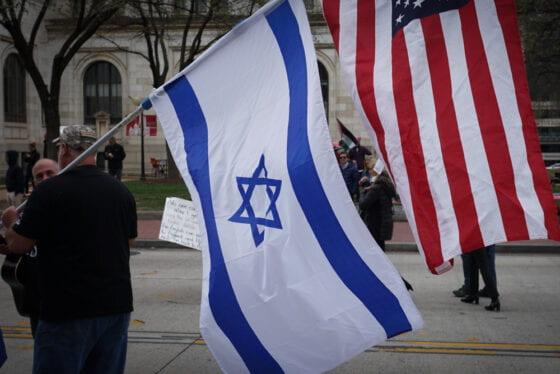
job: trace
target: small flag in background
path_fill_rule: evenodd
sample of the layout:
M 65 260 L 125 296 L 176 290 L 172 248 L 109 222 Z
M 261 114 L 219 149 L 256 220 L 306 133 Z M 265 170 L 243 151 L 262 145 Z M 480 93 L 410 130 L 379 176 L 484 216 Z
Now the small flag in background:
M 351 132 L 341 121 L 337 119 L 337 122 L 339 126 L 341 133 L 342 141 L 344 144 L 344 146 L 347 151 L 352 149 L 353 148 L 358 144 L 358 140 L 356 138 Z
M 315 52 L 303 1 L 272 1 L 235 28 L 182 72 L 150 96 L 176 163 L 187 185 L 199 212 L 203 255 L 203 283 L 200 326 L 204 338 L 222 369 L 227 372 L 319 372 L 328 370 L 387 338 L 421 327 L 422 320 L 396 270 L 376 244 L 359 217 L 340 174 L 332 149 L 322 100 Z
M 1 368 L 7 359 L 7 357 L 5 345 L 2 334 L 2 330 L 0 328 L 0 368 Z
M 546 238 L 560 240 L 560 231 L 550 185 L 544 167 L 526 80 L 513 0 L 458 0 L 454 1 L 424 0 L 415 1 L 387 0 L 363 1 L 323 0 L 323 10 L 337 49 L 345 79 L 377 150 L 393 177 L 410 225 L 430 270 L 436 274 L 450 269 L 450 260 L 457 255 L 492 244 L 508 241 Z

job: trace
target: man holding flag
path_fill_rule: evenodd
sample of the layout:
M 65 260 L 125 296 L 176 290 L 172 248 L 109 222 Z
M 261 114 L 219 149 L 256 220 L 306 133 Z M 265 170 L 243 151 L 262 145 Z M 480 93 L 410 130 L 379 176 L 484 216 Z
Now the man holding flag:
M 398 273 L 376 244 L 359 217 L 340 174 L 332 149 L 320 89 L 315 52 L 303 1 L 276 0 L 268 4 L 216 43 L 193 63 L 150 96 L 176 163 L 187 185 L 199 212 L 203 255 L 203 288 L 200 323 L 202 335 L 222 369 L 227 372 L 319 372 L 328 370 L 390 337 L 421 327 L 422 321 Z

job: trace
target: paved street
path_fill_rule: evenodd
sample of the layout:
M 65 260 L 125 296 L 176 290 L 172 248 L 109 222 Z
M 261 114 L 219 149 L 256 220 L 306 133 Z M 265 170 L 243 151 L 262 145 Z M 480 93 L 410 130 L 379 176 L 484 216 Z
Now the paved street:
M 451 290 L 460 285 L 462 280 L 460 264 L 450 272 L 441 276 L 434 276 L 429 273 L 418 254 L 395 252 L 389 255 L 400 271 L 414 285 L 413 297 L 425 320 L 425 328 L 418 332 L 394 338 L 378 347 L 374 347 L 334 370 L 333 373 L 512 373 L 560 373 L 560 255 L 536 254 L 499 254 L 497 258 L 498 285 L 502 296 L 502 313 L 486 312 L 482 306 L 489 302 L 482 298 L 482 305 L 468 305 L 451 296 Z M 201 273 L 201 254 L 195 250 L 161 249 L 157 250 L 135 250 L 131 260 L 135 298 L 135 310 L 131 322 L 127 373 L 212 373 L 220 371 L 200 336 L 198 325 Z M 0 281 L 0 325 L 5 335 L 9 358 L 0 373 L 27 373 L 31 371 L 33 349 L 28 321 L 16 314 L 8 287 Z

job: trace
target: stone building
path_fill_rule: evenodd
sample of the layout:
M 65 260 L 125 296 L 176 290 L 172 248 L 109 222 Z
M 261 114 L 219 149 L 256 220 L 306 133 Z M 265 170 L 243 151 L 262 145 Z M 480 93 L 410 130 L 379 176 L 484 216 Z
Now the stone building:
M 60 102 L 61 125 L 85 123 L 94 126 L 101 134 L 137 107 L 138 101 L 152 90 L 152 79 L 147 61 L 134 54 L 125 52 L 115 45 L 123 46 L 131 50 L 145 50 L 145 41 L 126 28 L 117 28 L 110 24 L 99 30 L 106 37 L 93 36 L 78 52 L 64 72 Z M 41 153 L 45 130 L 40 102 L 33 83 L 25 71 L 6 31 L 0 28 L 0 83 L 0 154 L 11 148 L 21 152 L 26 152 L 29 142 L 36 142 Z M 341 139 L 336 119 L 340 119 L 356 136 L 362 136 L 364 146 L 372 147 L 339 74 L 337 55 L 321 11 L 319 0 L 305 0 L 316 48 L 321 84 L 331 135 L 335 141 Z M 64 15 L 51 11 L 47 16 L 37 40 L 36 55 L 42 72 L 49 82 L 50 64 L 65 34 Z M 127 152 L 124 168 L 124 175 L 138 175 L 140 171 L 140 138 L 137 127 L 123 128 L 117 137 Z M 543 149 L 547 163 L 560 162 L 560 124 L 558 119 L 548 118 L 541 125 L 547 129 L 539 132 L 546 138 Z M 148 176 L 152 172 L 150 158 L 161 160 L 166 158 L 165 144 L 160 125 L 145 135 L 145 167 Z M 168 53 L 173 65 L 168 78 L 178 71 L 180 31 L 171 29 Z M 212 39 L 220 31 L 211 26 L 206 29 L 202 43 Z M 6 164 L 0 162 L 0 176 L 4 175 Z

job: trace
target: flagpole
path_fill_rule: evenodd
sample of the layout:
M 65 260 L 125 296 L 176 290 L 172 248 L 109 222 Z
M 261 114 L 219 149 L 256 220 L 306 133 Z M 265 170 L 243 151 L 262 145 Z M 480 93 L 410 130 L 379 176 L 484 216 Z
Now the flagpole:
M 131 120 L 137 116 L 145 110 L 149 110 L 152 106 L 151 102 L 149 98 L 145 98 L 141 103 L 134 111 L 130 113 L 100 138 L 93 144 L 83 152 L 75 159 L 71 162 L 56 175 L 60 175 L 72 169 L 79 164 L 86 158 L 96 151 L 98 147 L 104 143 L 116 133 L 123 125 L 128 124 Z M 27 200 L 26 200 L 17 207 L 16 209 L 18 213 L 22 211 L 26 204 Z M 3 226 L 0 222 L 0 228 Z

